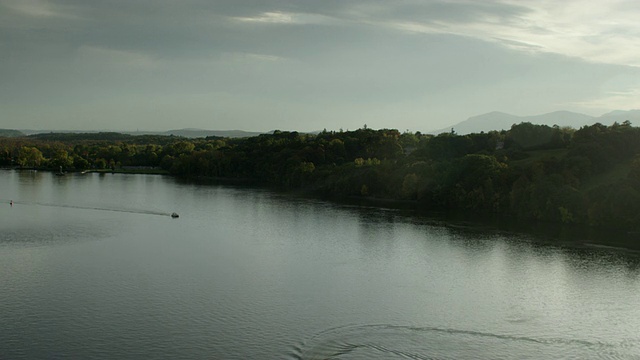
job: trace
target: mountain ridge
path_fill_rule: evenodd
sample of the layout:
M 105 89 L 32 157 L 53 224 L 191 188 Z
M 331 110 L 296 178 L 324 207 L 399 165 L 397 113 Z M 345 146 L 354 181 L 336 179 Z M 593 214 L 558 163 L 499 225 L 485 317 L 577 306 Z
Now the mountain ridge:
M 534 115 L 520 116 L 498 111 L 494 111 L 487 113 L 470 117 L 466 120 L 444 128 L 430 132 L 432 134 L 437 134 L 445 132 L 450 132 L 452 128 L 457 134 L 463 135 L 471 133 L 506 130 L 510 129 L 512 125 L 527 122 L 540 125 L 568 127 L 579 128 L 586 125 L 591 125 L 595 123 L 600 123 L 604 125 L 609 125 L 615 122 L 623 122 L 627 120 L 634 122 L 640 122 L 640 110 L 634 109 L 632 110 L 614 110 L 599 116 L 593 116 L 565 110 L 560 110 L 542 114 Z
M 127 131 L 105 130 L 24 130 L 11 130 L 14 131 L 18 131 L 24 135 L 32 135 L 46 133 L 99 133 L 103 132 L 108 133 L 118 133 L 130 135 L 144 135 L 179 136 L 187 138 L 194 138 L 212 136 L 216 136 L 230 138 L 234 138 L 251 137 L 260 135 L 263 132 L 252 132 L 240 130 L 209 130 L 194 128 L 185 128 L 181 129 L 176 129 L 165 131 Z
M 512 125 L 526 122 L 541 125 L 579 128 L 583 126 L 598 123 L 609 126 L 615 122 L 621 123 L 628 120 L 633 123 L 640 124 L 640 109 L 632 109 L 630 110 L 614 110 L 598 116 L 593 116 L 565 110 L 559 110 L 547 113 L 535 115 L 520 116 L 498 111 L 494 111 L 470 117 L 466 120 L 440 129 L 425 132 L 431 134 L 438 134 L 453 131 L 460 135 L 492 131 L 509 130 Z M 266 133 L 270 133 L 274 131 L 264 132 L 255 132 L 239 130 L 210 130 L 195 128 L 184 128 L 165 131 L 125 131 L 103 130 L 29 130 L 25 129 L 17 130 L 1 129 L 6 132 L 0 135 L 6 137 L 38 134 L 45 133 L 85 133 L 116 132 L 131 135 L 150 135 L 179 136 L 187 138 L 195 138 L 213 136 L 236 138 L 251 137 Z M 312 134 L 319 133 L 317 132 L 306 132 Z

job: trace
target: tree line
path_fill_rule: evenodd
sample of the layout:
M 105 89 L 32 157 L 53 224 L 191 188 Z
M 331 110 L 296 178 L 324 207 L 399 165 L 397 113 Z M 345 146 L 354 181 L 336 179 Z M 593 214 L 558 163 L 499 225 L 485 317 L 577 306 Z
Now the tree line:
M 21 168 L 81 170 L 92 169 L 117 169 L 125 167 L 156 167 L 177 176 L 246 179 L 273 186 L 311 192 L 328 198 L 361 197 L 408 201 L 423 209 L 492 213 L 523 219 L 613 227 L 637 230 L 640 222 L 640 130 L 625 122 L 608 126 L 597 124 L 576 129 L 520 123 L 505 131 L 458 135 L 453 132 L 433 135 L 386 129 L 376 130 L 364 128 L 352 131 L 325 131 L 315 134 L 281 131 L 240 139 L 213 137 L 192 139 L 170 136 L 137 136 L 112 133 L 86 134 L 47 134 L 0 139 L 0 166 Z

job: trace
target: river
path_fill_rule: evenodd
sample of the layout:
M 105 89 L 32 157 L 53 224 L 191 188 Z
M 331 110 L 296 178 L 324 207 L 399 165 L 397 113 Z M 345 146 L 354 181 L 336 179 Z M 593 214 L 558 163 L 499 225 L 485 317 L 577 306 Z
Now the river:
M 640 359 L 640 258 L 637 253 L 601 248 L 574 248 L 541 243 L 531 235 L 484 226 L 463 225 L 406 214 L 399 210 L 343 205 L 297 198 L 262 189 L 185 182 L 171 177 L 152 175 L 96 174 L 56 176 L 47 172 L 1 170 L 0 181 L 0 359 L 554 359 Z M 174 211 L 181 216 L 175 220 L 168 216 Z

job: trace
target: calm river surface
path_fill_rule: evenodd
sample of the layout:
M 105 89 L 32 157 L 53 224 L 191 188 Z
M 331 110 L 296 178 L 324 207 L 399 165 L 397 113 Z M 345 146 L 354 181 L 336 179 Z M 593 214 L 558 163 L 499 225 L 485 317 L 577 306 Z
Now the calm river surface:
M 297 199 L 260 189 L 186 183 L 166 176 L 97 174 L 56 176 L 50 173 L 2 170 L 0 178 L 0 359 L 557 359 L 640 359 L 640 262 L 637 254 L 605 249 L 570 249 L 536 243 L 530 236 L 482 228 L 452 226 L 442 222 L 407 216 L 396 210 L 352 207 L 305 199 Z M 168 215 L 175 211 L 181 215 L 177 220 Z

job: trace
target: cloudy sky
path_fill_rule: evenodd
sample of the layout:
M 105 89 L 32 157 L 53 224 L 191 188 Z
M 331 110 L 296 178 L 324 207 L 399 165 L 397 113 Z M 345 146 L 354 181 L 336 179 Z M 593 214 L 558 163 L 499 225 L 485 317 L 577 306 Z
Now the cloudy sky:
M 423 131 L 443 128 L 472 116 L 496 110 L 519 115 L 533 115 L 558 110 L 571 110 L 596 116 L 614 109 L 626 110 L 640 107 L 640 2 L 616 0 L 499 0 L 465 1 L 413 0 L 0 0 L 0 129 L 161 130 L 184 128 L 261 131 L 277 129 L 302 131 L 352 129 L 363 127 Z

